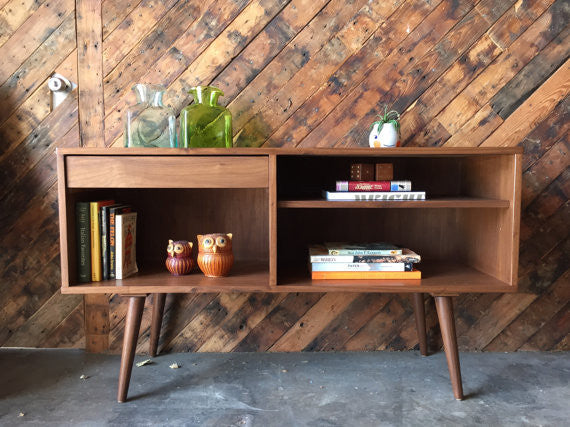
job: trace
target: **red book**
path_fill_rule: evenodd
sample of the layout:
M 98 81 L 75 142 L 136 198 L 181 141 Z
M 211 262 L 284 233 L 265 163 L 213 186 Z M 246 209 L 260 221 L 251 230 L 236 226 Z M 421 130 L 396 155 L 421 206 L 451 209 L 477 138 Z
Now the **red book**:
M 353 192 L 380 191 L 384 192 L 395 191 L 411 191 L 411 181 L 336 181 L 336 192 Z

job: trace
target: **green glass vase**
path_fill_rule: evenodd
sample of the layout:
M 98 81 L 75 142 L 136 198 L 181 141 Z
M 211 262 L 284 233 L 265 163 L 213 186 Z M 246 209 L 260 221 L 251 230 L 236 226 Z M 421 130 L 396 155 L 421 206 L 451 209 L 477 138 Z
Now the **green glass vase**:
M 232 119 L 230 111 L 225 107 L 218 105 L 217 101 L 219 96 L 223 96 L 223 92 L 218 88 L 206 86 L 198 86 L 193 88 L 189 91 L 194 97 L 194 103 L 184 108 L 180 114 L 180 135 L 179 146 L 187 148 L 210 147 L 224 147 L 228 148 L 232 147 Z

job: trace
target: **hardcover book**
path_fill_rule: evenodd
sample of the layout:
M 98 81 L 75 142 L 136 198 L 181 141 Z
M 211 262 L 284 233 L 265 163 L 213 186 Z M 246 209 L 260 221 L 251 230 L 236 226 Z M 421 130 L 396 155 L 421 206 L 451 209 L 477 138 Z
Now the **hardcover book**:
M 365 243 L 361 244 L 341 242 L 336 242 L 332 243 L 324 243 L 329 255 L 402 255 L 402 249 L 394 245 L 386 243 Z
M 78 283 L 86 283 L 91 281 L 91 256 L 90 209 L 89 202 L 78 202 L 76 205 L 76 225 L 77 247 L 78 279 Z
M 407 271 L 412 271 L 412 263 L 354 263 L 330 262 L 317 262 L 311 264 L 311 271 L 342 271 L 340 272 L 349 271 L 392 271 L 396 272 Z
M 104 206 L 101 208 L 100 215 L 101 239 L 101 251 L 102 273 L 102 279 L 107 281 L 110 277 L 110 232 L 110 221 L 109 217 L 110 213 L 110 208 L 120 205 L 115 205 Z
M 384 201 L 413 200 L 425 200 L 425 191 L 417 191 L 413 192 L 409 191 L 393 192 L 337 192 L 323 191 L 323 196 L 330 201 Z
M 315 263 L 319 262 L 322 263 L 375 263 L 418 263 L 422 260 L 419 255 L 407 248 L 401 248 L 402 252 L 401 254 L 388 255 L 330 255 L 328 249 L 322 245 L 314 245 L 309 247 L 310 262 Z
M 101 281 L 102 277 L 101 241 L 100 214 L 101 207 L 114 204 L 114 200 L 106 200 L 104 201 L 90 202 L 91 241 L 91 276 L 92 281 Z
M 341 272 L 335 271 L 313 271 L 311 274 L 311 279 L 316 280 L 337 279 L 346 280 L 369 279 L 373 280 L 378 279 L 392 279 L 396 280 L 421 279 L 421 272 L 417 269 L 412 271 L 404 271 L 400 272 L 388 271 L 345 271 Z M 418 286 L 420 283 L 418 280 Z
M 132 211 L 132 207 L 128 205 L 117 205 L 109 207 L 109 279 L 116 279 L 116 233 L 115 218 L 117 214 L 125 213 Z
M 115 215 L 116 238 L 116 279 L 123 279 L 137 272 L 138 268 L 136 262 L 136 226 L 137 212 L 130 212 Z
M 370 192 L 375 191 L 383 192 L 406 191 L 411 191 L 411 181 L 336 181 L 336 192 Z

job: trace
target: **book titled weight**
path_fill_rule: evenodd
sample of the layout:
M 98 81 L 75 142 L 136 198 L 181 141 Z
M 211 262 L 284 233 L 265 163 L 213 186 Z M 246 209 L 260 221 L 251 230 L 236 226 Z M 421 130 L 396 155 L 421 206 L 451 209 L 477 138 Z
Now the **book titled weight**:
M 425 200 L 425 191 L 419 191 L 377 192 L 337 192 L 323 191 L 323 197 L 330 201 L 390 201 L 413 200 Z
M 337 263 L 396 263 L 400 262 L 407 263 L 419 263 L 421 260 L 421 256 L 406 248 L 401 248 L 402 254 L 382 255 L 330 255 L 328 249 L 323 245 L 311 245 L 309 249 L 310 262 L 315 263 L 319 262 L 326 263 L 330 262 Z
M 90 213 L 91 235 L 91 276 L 92 281 L 101 281 L 102 277 L 101 239 L 100 212 L 102 207 L 114 204 L 113 200 L 90 202 Z
M 417 269 L 412 271 L 315 271 L 311 272 L 311 278 L 314 280 L 321 280 L 336 279 L 347 280 L 368 279 L 372 280 L 381 279 L 405 280 L 410 279 L 421 279 L 421 272 Z
M 365 243 L 361 244 L 341 242 L 331 242 L 324 245 L 330 256 L 331 255 L 374 255 L 378 256 L 397 255 L 402 255 L 402 248 L 388 243 Z
M 137 213 L 135 212 L 116 214 L 115 219 L 116 237 L 115 235 L 116 249 L 116 266 L 115 271 L 116 279 L 123 279 L 139 271 L 136 263 L 136 225 Z
M 311 264 L 311 271 L 338 271 L 342 272 L 351 271 L 392 271 L 397 272 L 408 271 L 412 271 L 413 263 L 353 263 L 331 262 L 317 262 Z
M 91 281 L 91 248 L 90 215 L 90 209 L 89 202 L 78 202 L 76 205 L 76 229 L 77 251 L 78 275 L 78 283 L 86 283 Z
M 411 191 L 411 181 L 336 181 L 336 192 L 370 192 L 374 191 L 379 192 L 394 192 Z

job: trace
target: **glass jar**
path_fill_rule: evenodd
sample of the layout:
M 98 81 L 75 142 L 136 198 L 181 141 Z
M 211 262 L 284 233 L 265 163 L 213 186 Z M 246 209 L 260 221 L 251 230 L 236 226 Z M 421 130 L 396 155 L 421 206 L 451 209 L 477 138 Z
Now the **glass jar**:
M 137 98 L 137 104 L 128 107 L 125 116 L 124 143 L 124 147 L 177 147 L 176 134 L 176 118 L 172 109 L 163 105 L 162 99 L 165 89 L 160 86 L 140 84 L 136 84 L 132 89 L 134 90 Z
M 206 86 L 198 86 L 190 89 L 189 93 L 193 95 L 194 99 L 194 103 L 184 108 L 180 114 L 180 135 L 179 142 L 181 147 L 224 147 L 228 148 L 232 147 L 232 119 L 230 111 L 226 108 L 217 104 L 218 97 L 223 96 L 223 92 L 218 88 Z

